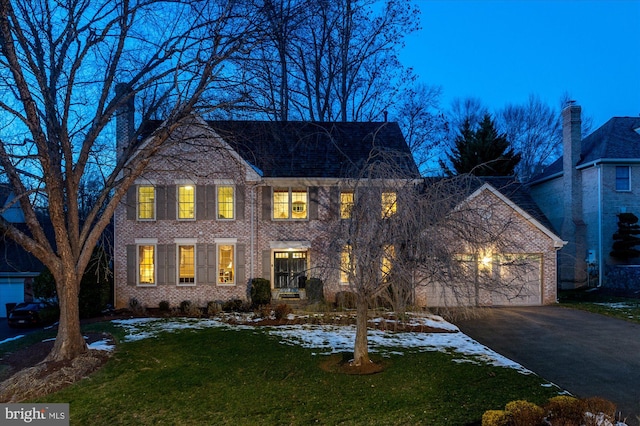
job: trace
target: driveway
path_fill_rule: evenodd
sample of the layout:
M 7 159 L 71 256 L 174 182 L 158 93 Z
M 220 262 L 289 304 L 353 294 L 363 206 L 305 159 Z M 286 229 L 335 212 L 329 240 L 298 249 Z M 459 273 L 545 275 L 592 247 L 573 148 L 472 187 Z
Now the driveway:
M 616 403 L 629 425 L 639 425 L 636 416 L 640 416 L 640 325 L 587 312 L 556 306 L 540 307 L 492 308 L 477 319 L 457 321 L 456 325 L 467 335 L 497 352 L 517 362 L 549 381 L 579 397 L 601 396 Z

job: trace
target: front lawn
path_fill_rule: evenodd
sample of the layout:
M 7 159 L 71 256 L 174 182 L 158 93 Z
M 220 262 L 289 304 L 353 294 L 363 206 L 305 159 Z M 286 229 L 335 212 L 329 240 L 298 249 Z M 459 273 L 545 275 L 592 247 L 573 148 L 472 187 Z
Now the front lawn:
M 559 293 L 560 305 L 626 320 L 638 323 L 640 323 L 640 298 L 622 297 L 609 294 L 599 289 L 581 290 L 566 290 Z
M 316 349 L 282 343 L 281 339 L 260 328 L 229 328 L 213 327 L 199 330 L 183 330 L 138 340 L 120 342 L 112 360 L 100 371 L 70 388 L 49 396 L 43 402 L 70 402 L 71 423 L 77 425 L 152 424 L 191 425 L 220 424 L 246 425 L 265 424 L 408 424 L 457 425 L 478 424 L 485 409 L 502 409 L 509 400 L 524 399 L 541 404 L 560 391 L 533 374 L 527 375 L 510 368 L 479 364 L 477 359 L 437 351 L 421 352 L 413 349 L 399 348 L 382 357 L 374 354 L 374 359 L 385 364 L 384 372 L 372 375 L 356 376 L 330 372 L 320 366 L 343 354 L 326 355 Z M 112 329 L 121 341 L 124 331 Z M 97 327 L 114 327 L 109 322 Z

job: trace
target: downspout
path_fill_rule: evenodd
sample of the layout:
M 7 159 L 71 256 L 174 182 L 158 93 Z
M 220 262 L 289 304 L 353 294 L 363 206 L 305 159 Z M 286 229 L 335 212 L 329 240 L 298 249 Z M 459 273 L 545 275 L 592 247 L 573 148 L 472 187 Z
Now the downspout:
M 250 261 L 251 279 L 256 278 L 255 269 L 255 232 L 256 234 L 255 225 L 255 220 L 254 215 L 256 214 L 255 210 L 256 200 L 256 185 L 251 185 L 251 195 L 250 218 L 250 249 L 251 253 L 250 257 Z
M 602 165 L 598 165 L 598 248 L 599 253 L 598 256 L 598 287 L 602 286 L 604 266 L 603 264 L 604 260 L 603 249 L 602 224 Z

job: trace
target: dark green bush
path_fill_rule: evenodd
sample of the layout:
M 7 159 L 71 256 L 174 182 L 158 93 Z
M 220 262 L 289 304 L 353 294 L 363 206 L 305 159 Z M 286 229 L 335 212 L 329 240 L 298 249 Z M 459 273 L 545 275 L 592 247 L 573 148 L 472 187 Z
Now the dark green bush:
M 336 294 L 336 304 L 338 308 L 347 309 L 356 309 L 356 294 L 352 292 L 346 291 L 342 291 L 337 293 Z
M 186 314 L 190 311 L 191 307 L 192 304 L 190 300 L 183 300 L 180 304 L 180 309 L 181 313 Z
M 306 293 L 309 303 L 319 303 L 324 301 L 323 281 L 318 278 L 312 278 L 307 281 L 306 288 Z
M 262 278 L 252 278 L 251 283 L 250 294 L 253 307 L 258 307 L 263 305 L 267 305 L 271 303 L 271 290 L 270 281 L 266 279 Z
M 170 310 L 170 303 L 167 301 L 164 300 L 159 302 L 159 310 L 162 312 L 169 312 Z
M 232 299 L 227 301 L 222 304 L 222 310 L 225 312 L 239 312 L 244 310 L 243 306 L 244 302 L 240 299 Z

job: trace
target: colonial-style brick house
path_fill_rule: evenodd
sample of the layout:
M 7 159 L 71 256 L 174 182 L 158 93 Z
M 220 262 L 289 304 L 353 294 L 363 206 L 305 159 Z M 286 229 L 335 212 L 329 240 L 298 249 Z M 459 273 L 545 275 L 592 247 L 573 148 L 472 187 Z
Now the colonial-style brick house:
M 573 288 L 588 285 L 638 289 L 640 275 L 637 266 L 618 267 L 621 262 L 609 256 L 613 243 L 613 236 L 617 229 L 617 214 L 628 212 L 640 217 L 640 180 L 633 177 L 640 175 L 640 117 L 614 117 L 585 138 L 581 138 L 581 107 L 572 103 L 563 110 L 563 156 L 549 166 L 539 175 L 534 177 L 529 184 L 533 197 L 556 229 L 560 230 L 560 236 L 569 243 L 560 255 L 560 287 Z
M 186 299 L 203 307 L 210 301 L 248 298 L 248 285 L 252 278 L 266 278 L 271 282 L 273 299 L 289 296 L 305 297 L 304 280 L 314 277 L 322 256 L 321 247 L 329 237 L 325 231 L 329 224 L 340 221 L 355 198 L 352 183 L 366 164 L 393 156 L 397 178 L 419 180 L 420 175 L 397 123 L 331 123 L 309 122 L 207 121 L 194 118 L 173 134 L 174 142 L 152 162 L 131 188 L 115 215 L 115 303 L 117 308 L 126 307 L 133 298 L 143 305 L 156 308 L 162 300 L 175 307 Z M 555 253 L 559 240 L 528 212 L 493 187 L 485 186 L 474 197 L 492 196 L 510 211 L 517 211 L 524 227 L 531 230 L 531 245 L 520 249 L 539 255 L 540 262 L 533 296 L 522 303 L 531 304 L 555 302 Z M 333 300 L 337 292 L 346 288 L 337 269 L 334 276 L 323 276 L 325 298 Z M 379 211 L 395 208 L 398 194 L 385 186 L 385 180 L 380 178 Z M 128 120 L 117 124 L 120 142 L 127 140 L 132 128 L 132 114 L 121 113 L 116 120 Z M 438 304 L 438 299 L 431 300 L 417 294 L 416 302 L 425 305 Z M 510 304 L 511 300 L 491 300 L 483 297 L 483 303 Z

